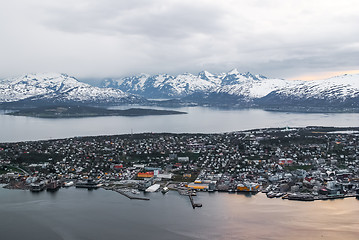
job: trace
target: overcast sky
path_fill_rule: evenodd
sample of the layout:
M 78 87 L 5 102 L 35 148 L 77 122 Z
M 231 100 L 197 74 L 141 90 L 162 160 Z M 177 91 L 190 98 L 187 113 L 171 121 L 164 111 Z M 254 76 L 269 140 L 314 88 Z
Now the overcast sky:
M 352 73 L 359 72 L 359 0 L 211 0 L 63 0 L 59 1 L 47 0 L 0 0 L 0 77 L 14 76 L 26 73 L 45 72 L 57 72 L 66 73 L 79 78 L 91 78 L 114 77 L 143 73 L 155 74 L 162 73 L 176 74 L 187 72 L 196 74 L 204 69 L 215 73 L 224 72 L 236 68 L 241 72 L 249 72 L 275 77 L 294 79 L 314 79 L 347 72 Z

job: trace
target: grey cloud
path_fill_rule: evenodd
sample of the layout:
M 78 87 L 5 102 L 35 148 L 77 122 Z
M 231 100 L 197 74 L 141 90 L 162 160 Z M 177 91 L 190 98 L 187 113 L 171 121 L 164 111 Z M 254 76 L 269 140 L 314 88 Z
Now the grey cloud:
M 223 26 L 219 25 L 219 20 L 223 15 L 223 11 L 215 6 L 198 4 L 188 4 L 188 1 L 169 2 L 165 1 L 112 1 L 108 0 L 104 2 L 93 1 L 83 8 L 66 8 L 50 7 L 48 17 L 44 23 L 47 27 L 60 29 L 62 31 L 66 31 L 79 33 L 84 32 L 103 34 L 124 34 L 139 35 L 151 38 L 174 38 L 178 39 L 187 37 L 195 33 L 209 34 L 222 32 Z
M 185 71 L 195 73 L 205 69 L 214 72 L 226 71 L 235 67 L 242 71 L 250 71 L 269 75 L 273 77 L 290 77 L 322 71 L 333 71 L 347 69 L 358 69 L 359 36 L 357 2 L 353 0 L 342 1 L 308 0 L 267 0 L 230 0 L 216 1 L 198 0 L 194 1 L 186 0 L 73 0 L 54 1 L 32 0 L 9 1 L 0 8 L 0 29 L 2 36 L 0 47 L 0 61 L 2 65 L 0 76 L 37 71 L 49 71 L 64 72 L 81 77 L 94 77 L 119 76 L 145 72 L 152 74 L 167 72 L 174 75 Z
M 349 70 L 358 69 L 359 56 L 359 52 L 343 52 L 333 53 L 327 52 L 327 54 L 319 55 L 315 56 L 311 55 L 304 56 L 300 58 L 296 57 L 290 58 L 289 57 L 285 59 L 280 61 L 276 60 L 269 61 L 258 64 L 262 70 L 262 74 L 272 77 L 287 78 L 292 78 L 293 76 L 310 75 L 307 73 L 319 73 L 326 72 L 345 71 Z M 256 71 L 257 66 L 254 68 L 250 66 L 247 66 L 250 71 Z

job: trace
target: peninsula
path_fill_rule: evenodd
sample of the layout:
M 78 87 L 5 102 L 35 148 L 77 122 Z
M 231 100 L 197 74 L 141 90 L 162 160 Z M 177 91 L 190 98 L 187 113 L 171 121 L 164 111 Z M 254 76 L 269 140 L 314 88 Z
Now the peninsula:
M 290 200 L 309 201 L 353 197 L 359 198 L 359 128 L 310 127 L 300 128 L 274 128 L 215 134 L 192 134 L 150 133 L 89 137 L 78 137 L 54 140 L 12 143 L 0 143 L 0 183 L 7 184 L 6 188 L 27 189 L 34 191 L 41 191 L 46 188 L 53 190 L 63 186 L 68 187 L 72 185 L 82 188 L 94 189 L 100 187 L 118 192 L 132 199 L 131 193 L 146 192 L 175 190 L 184 195 L 191 195 L 194 191 L 215 191 L 252 194 L 259 192 L 265 193 L 268 198 L 282 198 Z M 200 206 L 192 202 L 193 207 Z
M 95 107 L 73 105 L 75 106 L 59 106 L 30 108 L 18 110 L 13 112 L 7 113 L 8 115 L 21 116 L 25 116 L 43 118 L 73 118 L 88 117 L 111 116 L 126 116 L 133 117 L 137 116 L 160 115 L 187 114 L 188 113 L 184 112 L 170 110 L 147 109 L 143 108 L 133 108 L 122 110 L 117 110 Z

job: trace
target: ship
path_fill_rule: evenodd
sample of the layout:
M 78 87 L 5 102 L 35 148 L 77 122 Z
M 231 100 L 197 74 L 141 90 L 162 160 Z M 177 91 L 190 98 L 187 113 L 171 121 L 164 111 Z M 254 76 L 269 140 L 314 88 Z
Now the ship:
M 240 192 L 258 192 L 259 190 L 259 184 L 250 182 L 243 182 L 245 183 L 241 183 L 237 185 L 237 191 Z
M 132 189 L 131 192 L 132 194 L 136 194 L 136 195 L 140 194 L 140 191 L 136 189 Z
M 31 183 L 30 187 L 30 191 L 35 192 L 39 192 L 44 190 L 46 186 L 46 182 L 45 181 L 41 181 L 36 183 Z
M 60 182 L 58 181 L 60 180 L 54 180 L 50 181 L 47 185 L 46 188 L 47 191 L 57 191 L 61 186 Z
M 313 195 L 309 194 L 289 194 L 288 196 L 288 200 L 306 201 L 314 201 L 314 199 Z
M 163 187 L 162 191 L 160 191 L 164 194 L 168 192 L 169 190 L 169 188 L 167 187 Z
M 277 193 L 276 193 L 272 191 L 268 192 L 267 191 L 266 195 L 268 198 L 272 198 L 276 197 Z
M 65 187 L 70 187 L 74 185 L 74 182 L 73 181 L 70 181 L 66 182 L 62 185 Z
M 92 189 L 96 189 L 100 187 L 100 183 L 99 185 L 98 181 L 95 181 L 91 179 L 88 179 L 84 181 L 78 181 L 75 185 L 76 188 L 83 188 Z

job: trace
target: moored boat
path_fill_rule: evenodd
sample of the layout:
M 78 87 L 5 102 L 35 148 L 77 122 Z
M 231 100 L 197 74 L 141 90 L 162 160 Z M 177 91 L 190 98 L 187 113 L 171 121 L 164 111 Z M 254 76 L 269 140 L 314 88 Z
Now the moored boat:
M 46 186 L 46 185 L 45 181 L 40 181 L 42 182 L 32 183 L 31 183 L 30 187 L 30 191 L 35 192 L 39 192 L 44 190 Z
M 140 191 L 136 189 L 132 189 L 131 192 L 132 194 L 136 194 L 136 195 L 140 194 Z
M 47 184 L 46 189 L 48 191 L 57 191 L 61 186 L 59 181 L 58 180 L 54 180 L 52 181 L 51 181 Z
M 86 181 L 78 181 L 75 185 L 76 188 L 80 188 L 95 189 L 99 188 L 100 186 L 98 182 L 91 179 L 87 179 Z
M 267 193 L 266 192 L 266 196 L 269 198 L 273 198 L 276 197 L 277 193 L 271 191 Z
M 314 196 L 310 194 L 289 194 L 288 196 L 288 200 L 306 201 L 314 201 Z
M 70 181 L 66 182 L 62 185 L 65 187 L 70 187 L 74 185 L 74 182 L 73 181 Z
M 166 193 L 170 190 L 169 189 L 168 187 L 162 187 L 164 188 L 160 191 L 164 194 Z

